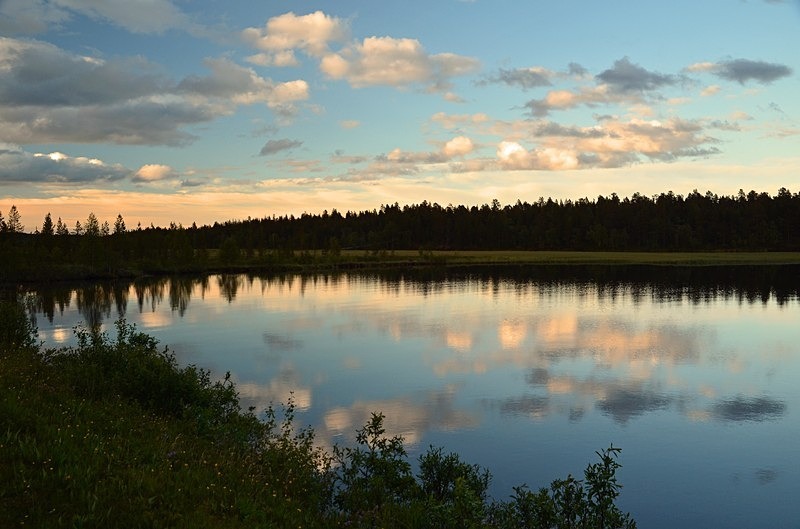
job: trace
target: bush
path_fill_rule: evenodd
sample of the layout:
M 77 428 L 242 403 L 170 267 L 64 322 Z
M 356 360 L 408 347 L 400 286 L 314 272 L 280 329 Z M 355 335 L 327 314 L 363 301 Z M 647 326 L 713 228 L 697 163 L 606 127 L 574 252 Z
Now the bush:
M 14 302 L 0 301 L 0 354 L 20 348 L 33 348 L 36 344 L 37 329 L 21 304 Z

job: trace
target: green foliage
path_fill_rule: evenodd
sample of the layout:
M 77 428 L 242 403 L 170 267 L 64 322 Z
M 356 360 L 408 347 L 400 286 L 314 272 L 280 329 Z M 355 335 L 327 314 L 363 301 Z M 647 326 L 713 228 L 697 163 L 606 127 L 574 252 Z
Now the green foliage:
M 386 437 L 383 422 L 384 416 L 379 413 L 373 413 L 368 423 L 356 433 L 357 447 L 334 447 L 334 460 L 337 464 L 334 480 L 336 488 L 334 498 L 335 505 L 348 519 L 364 521 L 382 517 L 399 507 L 408 505 L 417 494 L 416 485 L 401 437 Z
M 0 355 L 7 354 L 21 348 L 33 348 L 36 344 L 37 331 L 36 327 L 28 316 L 23 306 L 16 302 L 0 301 Z
M 491 477 L 489 471 L 479 466 L 463 462 L 457 454 L 452 453 L 444 455 L 442 448 L 430 447 L 428 451 L 419 457 L 419 478 L 421 487 L 428 509 L 430 527 L 446 527 L 454 521 L 459 520 L 463 523 L 462 527 L 481 527 L 487 511 L 487 492 Z
M 117 338 L 113 342 L 106 334 L 84 328 L 76 328 L 78 347 L 66 349 L 54 357 L 54 362 L 62 371 L 78 395 L 96 400 L 111 397 L 119 397 L 136 402 L 145 409 L 158 414 L 180 418 L 192 418 L 199 432 L 207 432 L 229 423 L 255 419 L 240 414 L 238 395 L 228 373 L 223 381 L 211 382 L 209 372 L 192 365 L 179 369 L 173 353 L 166 348 L 160 349 L 156 339 L 119 320 L 116 324 Z
M 229 265 L 237 263 L 241 257 L 241 253 L 237 241 L 232 237 L 227 237 L 224 241 L 219 250 L 219 259 L 222 264 Z
M 526 485 L 513 488 L 514 492 L 509 502 L 501 502 L 493 504 L 489 516 L 491 527 L 575 529 L 635 529 L 636 524 L 629 515 L 622 512 L 615 503 L 622 486 L 617 483 L 616 471 L 621 465 L 616 461 L 621 449 L 612 446 L 596 453 L 600 459 L 599 462 L 588 465 L 584 472 L 585 480 L 581 481 L 570 475 L 563 479 L 554 480 L 549 489 L 543 488 L 536 492 L 531 491 Z

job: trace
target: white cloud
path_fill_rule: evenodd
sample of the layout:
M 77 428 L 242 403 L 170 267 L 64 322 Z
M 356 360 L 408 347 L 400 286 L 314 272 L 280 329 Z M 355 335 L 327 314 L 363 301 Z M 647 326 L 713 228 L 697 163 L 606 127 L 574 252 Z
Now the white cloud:
M 344 129 L 353 129 L 359 127 L 361 124 L 361 122 L 357 120 L 343 120 L 339 122 L 340 127 Z
M 263 63 L 279 66 L 294 64 L 292 50 L 299 49 L 312 56 L 320 57 L 328 51 L 328 43 L 345 41 L 349 32 L 347 23 L 341 19 L 327 15 L 320 10 L 310 14 L 299 16 L 291 12 L 269 19 L 264 28 L 247 28 L 242 33 L 243 39 L 252 46 L 264 51 L 259 60 Z
M 525 105 L 535 117 L 542 117 L 548 115 L 551 110 L 565 110 L 584 105 L 591 107 L 602 105 L 622 103 L 643 103 L 644 99 L 639 91 L 618 91 L 606 83 L 591 87 L 580 87 L 577 91 L 563 90 L 550 90 L 543 99 L 530 101 Z
M 442 151 L 446 156 L 450 158 L 458 156 L 464 156 L 471 153 L 475 147 L 471 139 L 464 136 L 457 136 L 447 142 L 444 146 Z
M 681 158 L 703 158 L 720 152 L 714 145 L 718 140 L 703 133 L 704 125 L 699 121 L 690 121 L 674 118 L 664 122 L 636 118 L 625 121 L 608 119 L 593 127 L 568 127 L 549 122 L 531 123 L 529 134 L 539 141 L 529 150 L 518 141 L 506 140 L 499 143 L 496 153 L 496 158 L 500 168 L 507 170 L 557 170 L 623 167 L 646 159 L 654 161 L 671 162 Z
M 552 147 L 540 149 L 527 150 L 518 143 L 505 141 L 498 144 L 497 155 L 501 168 L 508 170 L 557 170 L 576 169 L 579 164 L 577 155 L 574 151 Z
M 148 164 L 142 166 L 135 174 L 132 179 L 134 182 L 144 182 L 149 183 L 174 178 L 177 176 L 175 171 L 168 165 L 154 164 Z
M 446 53 L 435 55 L 428 54 L 417 39 L 383 37 L 368 37 L 359 44 L 354 44 L 336 53 L 327 54 L 320 63 L 320 69 L 331 79 L 346 79 L 353 87 L 361 87 L 381 85 L 399 87 L 421 84 L 435 90 L 442 90 L 449 86 L 450 78 L 467 74 L 477 69 L 478 61 L 472 58 Z

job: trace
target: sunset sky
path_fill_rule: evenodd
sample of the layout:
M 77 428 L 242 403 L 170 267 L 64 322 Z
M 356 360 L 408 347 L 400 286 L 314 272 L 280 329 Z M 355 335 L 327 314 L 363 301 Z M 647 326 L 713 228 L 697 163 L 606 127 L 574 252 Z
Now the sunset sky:
M 800 192 L 800 2 L 796 0 L 610 1 L 410 0 L 398 1 L 86 0 L 0 0 L 0 212 L 17 205 L 27 232 L 36 229 L 47 211 L 71 225 L 93 212 L 103 221 L 122 214 L 129 226 L 203 223 L 277 215 L 372 209 L 391 202 L 480 205 L 497 199 L 503 204 L 553 197 L 557 199 L 693 191 L 735 194 L 740 188 L 776 194 L 781 187 Z

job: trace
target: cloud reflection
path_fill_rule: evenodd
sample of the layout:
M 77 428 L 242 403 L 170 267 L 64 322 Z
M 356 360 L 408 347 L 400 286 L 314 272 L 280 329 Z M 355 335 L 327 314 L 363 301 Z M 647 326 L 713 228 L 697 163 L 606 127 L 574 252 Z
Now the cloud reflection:
M 386 436 L 402 436 L 409 447 L 419 443 L 427 430 L 458 430 L 478 426 L 479 420 L 471 413 L 456 409 L 454 403 L 457 388 L 450 386 L 443 390 L 427 392 L 420 397 L 403 396 L 395 399 L 371 401 L 357 401 L 348 407 L 336 407 L 325 412 L 324 427 L 330 437 L 343 435 L 349 438 L 368 421 L 373 412 L 382 412 L 385 416 Z
M 259 410 L 263 410 L 272 405 L 284 404 L 293 401 L 298 411 L 306 411 L 312 407 L 312 388 L 302 385 L 299 374 L 292 366 L 284 366 L 279 375 L 265 384 L 249 381 L 234 380 L 239 394 L 240 399 L 243 409 L 252 406 Z
M 777 420 L 784 416 L 787 408 L 785 402 L 765 396 L 751 397 L 746 397 L 739 395 L 731 399 L 722 400 L 716 403 L 712 406 L 710 411 L 712 417 L 718 420 L 736 422 L 756 422 Z

